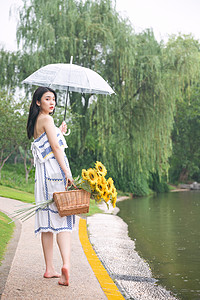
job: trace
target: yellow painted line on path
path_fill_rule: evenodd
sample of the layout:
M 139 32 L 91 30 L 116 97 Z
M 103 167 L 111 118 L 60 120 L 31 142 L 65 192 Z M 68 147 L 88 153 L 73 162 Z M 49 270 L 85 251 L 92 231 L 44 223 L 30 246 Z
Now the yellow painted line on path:
M 88 261 L 90 263 L 91 267 L 103 290 L 106 296 L 109 300 L 120 300 L 125 299 L 120 292 L 115 284 L 111 278 L 108 274 L 106 270 L 96 254 L 90 242 L 88 237 L 87 230 L 86 220 L 80 218 L 79 223 L 79 238 Z

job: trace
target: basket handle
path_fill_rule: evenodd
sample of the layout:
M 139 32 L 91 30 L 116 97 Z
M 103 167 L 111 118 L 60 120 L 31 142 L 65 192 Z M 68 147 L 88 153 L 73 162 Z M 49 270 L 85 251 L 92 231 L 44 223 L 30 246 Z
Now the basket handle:
M 66 182 L 66 188 L 67 190 L 71 187 L 67 184 L 69 183 L 69 179 L 67 177 Z M 77 189 L 79 188 L 73 183 L 74 182 L 70 180 L 71 184 L 71 186 L 72 184 L 74 188 Z

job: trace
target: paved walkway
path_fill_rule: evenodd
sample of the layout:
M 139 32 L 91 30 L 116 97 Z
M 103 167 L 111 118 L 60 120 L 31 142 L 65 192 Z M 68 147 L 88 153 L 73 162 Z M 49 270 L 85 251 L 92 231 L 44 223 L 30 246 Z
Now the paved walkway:
M 8 247 L 2 266 L 0 266 L 0 294 L 2 300 L 25 299 L 36 299 L 63 299 L 84 300 L 117 299 L 124 299 L 117 296 L 106 297 L 83 251 L 78 232 L 78 225 L 80 218 L 76 216 L 76 230 L 72 234 L 71 265 L 70 283 L 69 287 L 61 286 L 57 284 L 58 279 L 43 279 L 44 267 L 44 262 L 40 240 L 39 236 L 35 238 L 34 229 L 34 217 L 23 223 L 17 221 L 16 226 L 15 235 Z M 6 213 L 11 213 L 18 205 L 22 205 L 22 202 L 10 199 L 0 197 L 0 210 Z M 55 242 L 54 250 L 54 262 L 56 270 L 59 271 L 61 264 L 61 260 L 58 248 Z

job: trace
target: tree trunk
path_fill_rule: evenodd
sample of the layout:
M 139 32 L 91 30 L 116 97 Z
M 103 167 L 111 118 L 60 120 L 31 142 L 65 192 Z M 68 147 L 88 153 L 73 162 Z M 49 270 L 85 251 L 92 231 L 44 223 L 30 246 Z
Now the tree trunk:
M 14 164 L 16 165 L 17 164 L 17 160 L 18 156 L 16 155 L 14 159 Z
M 3 150 L 2 148 L 1 154 L 0 169 L 0 181 L 1 179 L 1 172 L 4 165 L 9 158 L 14 152 L 17 148 L 19 146 L 17 146 L 13 149 L 14 150 L 10 152 L 8 156 L 7 154 L 7 156 L 4 160 L 3 157 Z
M 179 178 L 179 182 L 186 182 L 188 178 L 189 172 L 187 168 L 183 168 L 180 174 Z
M 25 179 L 27 184 L 28 182 L 28 180 L 29 174 L 33 166 L 34 162 L 33 158 L 32 160 L 31 158 L 31 165 L 29 169 L 27 167 L 27 149 L 25 149 L 24 161 L 25 175 Z

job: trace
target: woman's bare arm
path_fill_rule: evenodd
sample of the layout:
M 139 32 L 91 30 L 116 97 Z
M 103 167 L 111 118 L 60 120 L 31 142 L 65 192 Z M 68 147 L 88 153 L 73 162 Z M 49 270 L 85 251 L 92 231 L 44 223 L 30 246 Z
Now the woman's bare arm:
M 55 157 L 63 171 L 67 180 L 67 182 L 68 184 L 72 183 L 72 179 L 69 172 L 68 172 L 64 158 L 64 153 L 60 146 L 58 142 L 57 135 L 53 119 L 51 116 L 48 115 L 44 117 L 42 121 L 44 130 L 46 133 L 50 144 Z

